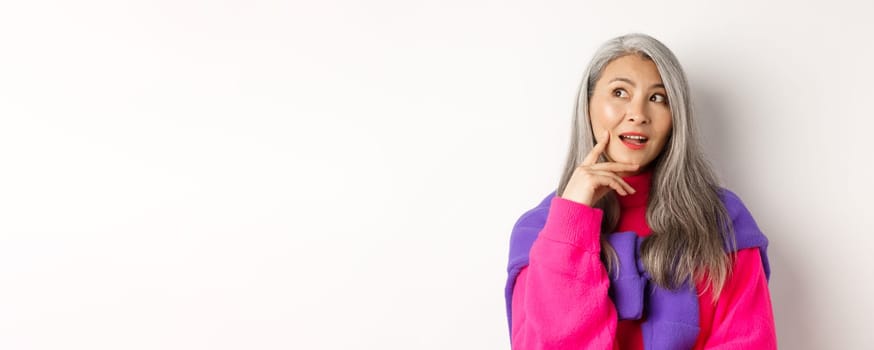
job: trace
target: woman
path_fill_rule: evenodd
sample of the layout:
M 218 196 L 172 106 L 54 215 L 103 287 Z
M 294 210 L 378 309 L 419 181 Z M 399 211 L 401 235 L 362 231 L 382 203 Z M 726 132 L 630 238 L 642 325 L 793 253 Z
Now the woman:
M 719 185 L 698 144 L 686 77 L 674 54 L 658 40 L 644 34 L 631 34 L 611 39 L 597 50 L 580 84 L 567 163 L 557 190 L 549 194 L 539 205 L 523 214 L 513 228 L 506 290 L 507 312 L 513 349 L 776 349 L 776 337 L 768 285 L 767 240 L 739 198 Z

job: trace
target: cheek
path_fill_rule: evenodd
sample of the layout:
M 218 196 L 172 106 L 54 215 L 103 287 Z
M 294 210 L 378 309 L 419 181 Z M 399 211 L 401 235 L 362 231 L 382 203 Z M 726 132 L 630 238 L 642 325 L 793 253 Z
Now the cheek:
M 616 106 L 606 103 L 595 103 L 590 108 L 590 114 L 593 126 L 597 125 L 599 127 L 603 128 L 615 124 L 621 114 L 619 110 Z
M 668 142 L 668 138 L 670 137 L 671 131 L 671 124 L 667 122 L 667 125 L 662 126 L 658 131 L 661 136 L 659 139 L 660 144 L 658 152 L 661 153 L 664 149 Z
M 654 119 L 654 125 L 653 125 L 655 132 L 659 135 L 662 140 L 668 138 L 671 133 L 672 125 L 672 118 L 671 114 L 669 110 L 662 110 Z

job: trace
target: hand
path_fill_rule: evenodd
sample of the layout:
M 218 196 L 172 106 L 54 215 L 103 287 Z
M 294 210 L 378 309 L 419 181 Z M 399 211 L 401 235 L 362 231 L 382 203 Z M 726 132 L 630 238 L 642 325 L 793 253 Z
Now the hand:
M 623 196 L 637 192 L 617 174 L 617 172 L 630 172 L 638 170 L 639 166 L 634 164 L 611 162 L 596 163 L 599 157 L 605 150 L 610 139 L 610 133 L 606 130 L 606 137 L 593 148 L 580 165 L 574 171 L 561 197 L 579 203 L 592 206 L 612 189 Z

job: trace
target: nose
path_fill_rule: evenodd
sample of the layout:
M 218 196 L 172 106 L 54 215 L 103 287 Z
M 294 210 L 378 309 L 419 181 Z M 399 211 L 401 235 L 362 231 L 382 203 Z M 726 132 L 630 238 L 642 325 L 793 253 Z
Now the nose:
M 633 102 L 629 104 L 628 109 L 626 112 L 626 120 L 634 124 L 646 124 L 650 122 L 650 121 L 644 108 L 645 102 Z

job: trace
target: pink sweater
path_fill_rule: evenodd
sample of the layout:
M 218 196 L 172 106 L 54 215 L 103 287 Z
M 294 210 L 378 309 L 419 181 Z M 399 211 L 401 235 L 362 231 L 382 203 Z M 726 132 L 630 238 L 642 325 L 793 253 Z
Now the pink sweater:
M 513 290 L 511 338 L 513 349 L 644 349 L 640 325 L 644 320 L 629 320 L 617 321 L 617 313 L 608 293 L 610 282 L 605 268 L 599 258 L 600 248 L 599 232 L 602 214 L 601 210 L 556 196 L 552 200 L 546 223 L 530 250 L 529 265 L 521 270 Z M 698 283 L 700 332 L 694 349 L 776 349 L 776 335 L 768 286 L 758 248 L 740 249 L 732 263 L 732 271 L 717 302 L 713 305 L 711 291 L 702 283 Z M 652 173 L 646 172 L 641 174 L 623 178 L 638 192 L 624 197 L 620 196 L 621 211 L 618 232 L 630 230 L 645 238 L 651 231 L 645 219 L 646 204 Z

